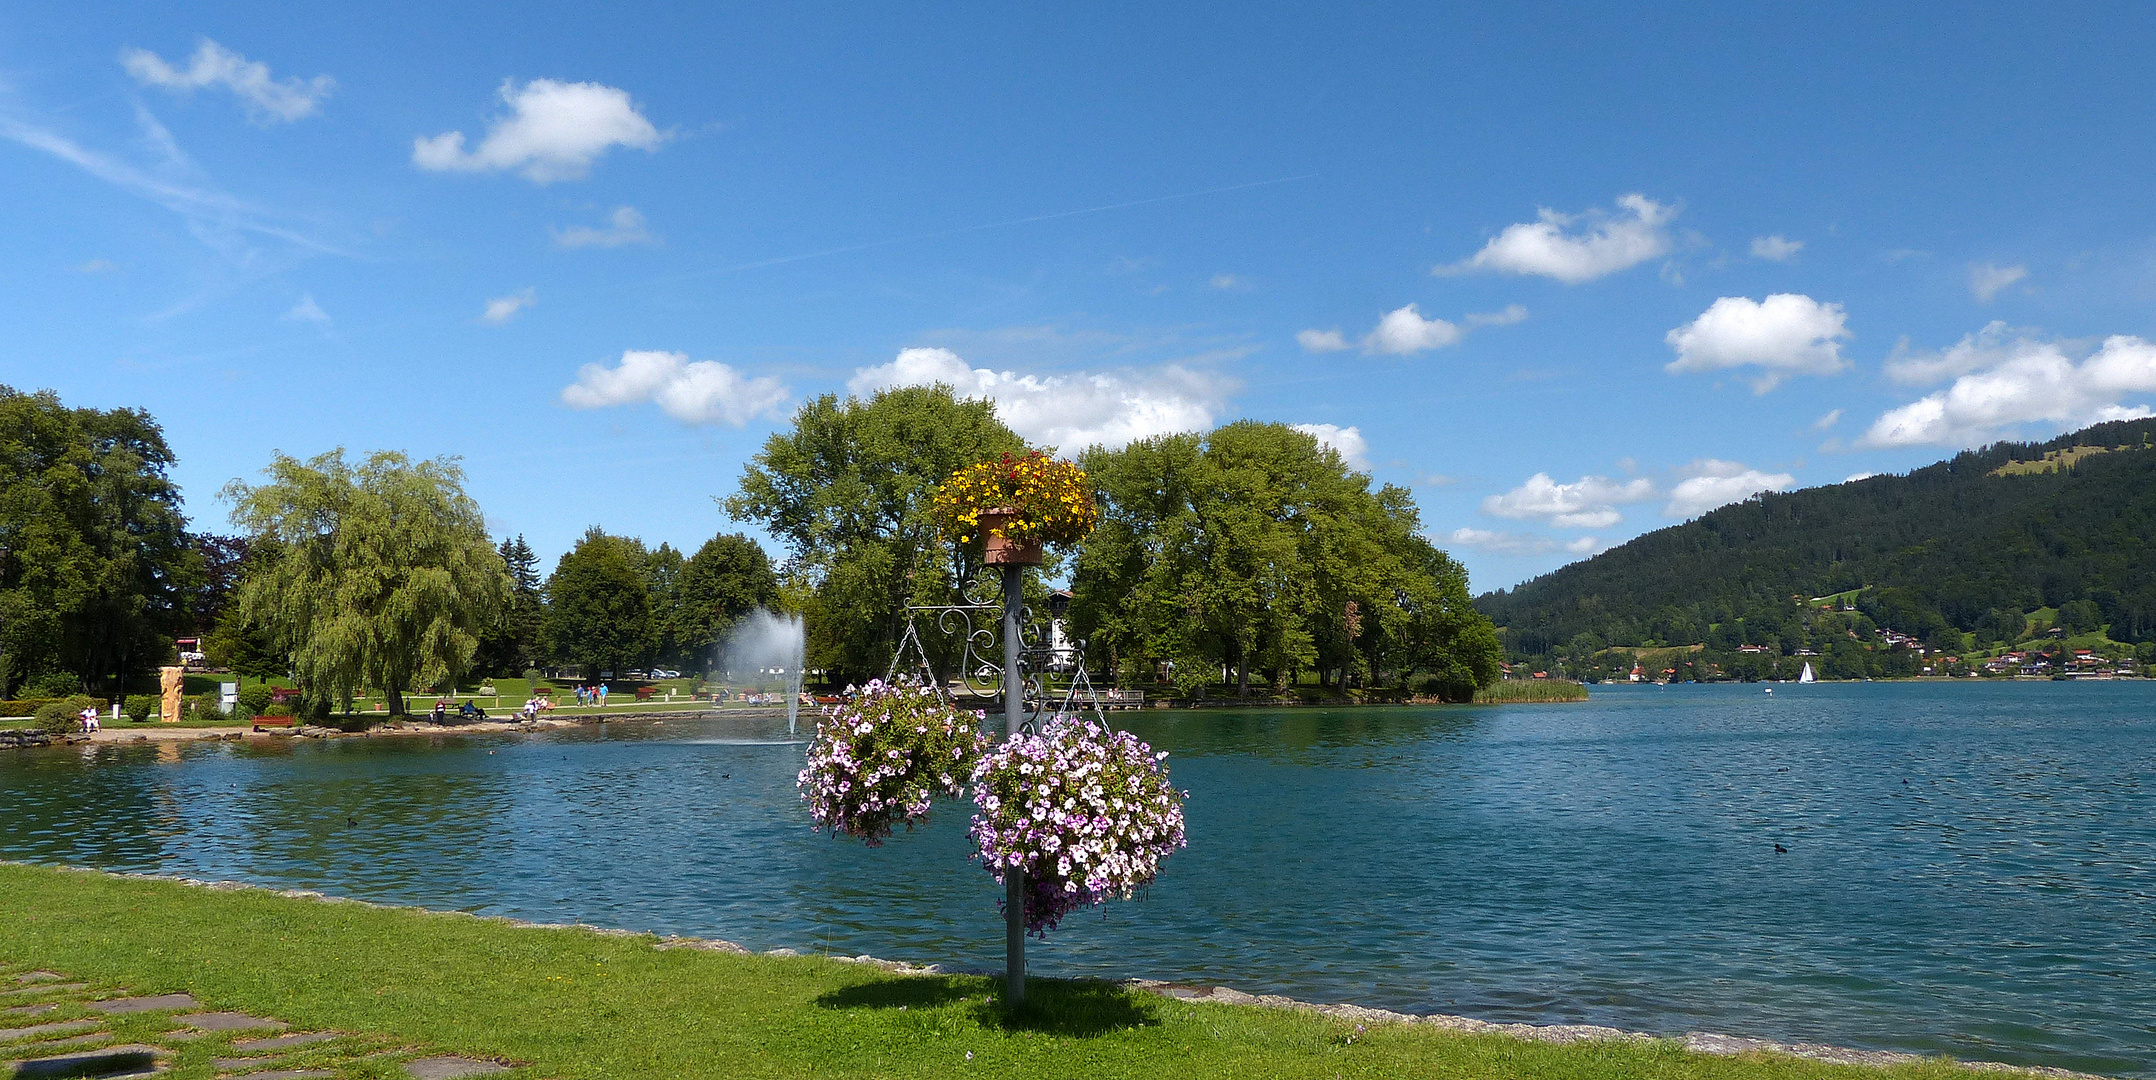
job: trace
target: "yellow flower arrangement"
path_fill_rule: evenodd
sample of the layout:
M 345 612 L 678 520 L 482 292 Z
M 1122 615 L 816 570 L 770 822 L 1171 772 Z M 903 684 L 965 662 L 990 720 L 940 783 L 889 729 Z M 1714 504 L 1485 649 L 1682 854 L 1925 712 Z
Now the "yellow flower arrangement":
M 1086 473 L 1073 463 L 1058 460 L 1036 451 L 1020 456 L 1007 455 L 961 469 L 938 488 L 932 510 L 943 536 L 958 544 L 970 544 L 981 538 L 983 514 L 1007 509 L 1015 514 L 993 532 L 1004 539 L 1062 544 L 1074 544 L 1094 528 L 1099 514 Z

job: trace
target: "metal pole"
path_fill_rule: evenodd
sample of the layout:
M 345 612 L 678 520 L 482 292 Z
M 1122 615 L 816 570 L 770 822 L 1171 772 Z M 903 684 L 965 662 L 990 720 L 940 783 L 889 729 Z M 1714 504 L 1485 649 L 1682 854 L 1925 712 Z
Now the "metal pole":
M 1023 566 L 1008 565 L 1002 571 L 1005 715 L 1007 739 L 1015 739 L 1021 734 L 1023 699 L 1020 665 L 1020 624 L 1022 605 Z M 1024 908 L 1025 886 L 1023 870 L 1013 869 L 1006 872 L 1006 935 L 1007 939 L 1006 1002 L 1011 1008 L 1023 1004 L 1025 993 L 1025 923 Z

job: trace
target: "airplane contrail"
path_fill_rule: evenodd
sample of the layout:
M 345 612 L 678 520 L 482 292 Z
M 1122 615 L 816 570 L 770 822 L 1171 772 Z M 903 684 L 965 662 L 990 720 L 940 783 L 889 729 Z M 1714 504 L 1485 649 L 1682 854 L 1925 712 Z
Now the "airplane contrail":
M 691 272 L 679 277 L 692 277 L 739 272 L 906 243 L 938 239 L 994 229 L 1124 209 L 1166 202 L 1313 179 L 1316 174 L 1298 176 L 1246 183 L 1087 208 L 1055 212 L 959 228 L 892 238 L 801 254 L 778 257 Z

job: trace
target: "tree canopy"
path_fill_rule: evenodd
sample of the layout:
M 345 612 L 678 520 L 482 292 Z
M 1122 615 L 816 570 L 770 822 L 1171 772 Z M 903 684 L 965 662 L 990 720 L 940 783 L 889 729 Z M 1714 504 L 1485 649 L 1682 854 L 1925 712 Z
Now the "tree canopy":
M 538 664 L 545 655 L 545 617 L 542 579 L 538 570 L 538 557 L 523 535 L 501 541 L 497 549 L 509 574 L 511 587 L 506 604 L 483 636 L 474 663 L 482 673 L 497 675 L 518 675 Z
M 793 592 L 810 625 L 810 664 L 854 678 L 883 673 L 903 625 L 903 607 L 917 597 L 942 602 L 974 568 L 963 565 L 939 540 L 931 509 L 935 488 L 958 469 L 998 455 L 1026 451 L 1026 443 L 997 419 L 990 402 L 957 399 L 948 386 L 883 389 L 865 400 L 826 394 L 801 406 L 789 430 L 773 434 L 743 472 L 739 493 L 724 503 L 734 518 L 759 522 L 789 550 L 788 572 L 799 579 Z
M 707 670 L 716 663 L 718 647 L 739 620 L 756 609 L 773 607 L 778 600 L 778 579 L 769 557 L 759 545 L 745 535 L 731 534 L 709 539 L 688 559 L 673 583 L 669 616 L 670 634 L 684 666 Z
M 114 683 L 171 659 L 170 635 L 186 624 L 188 602 L 201 585 L 203 560 L 186 535 L 178 490 L 166 472 L 175 461 L 156 422 L 143 410 L 68 409 L 51 391 L 27 394 L 0 385 L 0 682 L 9 693 L 31 675 L 69 673 L 79 682 Z
M 1368 475 L 1349 470 L 1336 452 L 1286 425 L 1242 421 L 1210 433 L 1156 437 L 1116 450 L 1094 449 L 1082 458 L 1105 504 L 1102 522 L 1081 549 L 1073 579 L 1072 619 L 1077 632 L 1131 671 L 1165 661 L 1186 691 L 1211 682 L 1226 667 L 1244 693 L 1255 670 L 1281 689 L 1301 670 L 1335 683 L 1421 668 L 1434 672 L 1440 694 L 1462 700 L 1498 675 L 1496 633 L 1471 605 L 1462 568 L 1419 536 L 1418 515 L 1406 491 L 1388 485 L 1372 492 Z
M 365 685 L 385 689 L 391 714 L 403 712 L 403 692 L 417 684 L 443 684 L 468 671 L 481 634 L 505 604 L 511 585 L 504 562 L 487 537 L 478 505 L 462 490 L 462 471 L 450 458 L 412 462 L 399 452 L 376 452 L 354 466 L 339 448 L 303 462 L 278 453 L 260 486 L 234 482 L 223 493 L 234 505 L 233 518 L 259 543 L 274 543 L 277 554 L 241 587 L 240 606 L 246 618 L 265 630 L 313 694 L 348 701 Z
M 580 667 L 586 678 L 597 678 L 610 671 L 618 675 L 647 660 L 653 647 L 653 597 L 646 569 L 647 555 L 639 541 L 607 534 L 594 526 L 559 562 L 545 585 L 547 639 L 555 656 Z

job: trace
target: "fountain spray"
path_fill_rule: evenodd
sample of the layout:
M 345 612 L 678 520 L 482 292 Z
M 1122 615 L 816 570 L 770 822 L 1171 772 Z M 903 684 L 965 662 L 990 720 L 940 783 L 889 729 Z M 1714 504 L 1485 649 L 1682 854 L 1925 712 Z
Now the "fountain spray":
M 793 614 L 777 614 L 760 609 L 744 617 L 731 631 L 721 653 L 723 666 L 727 670 L 777 674 L 785 686 L 789 737 L 797 734 L 797 716 L 805 663 L 805 629 L 801 617 Z

